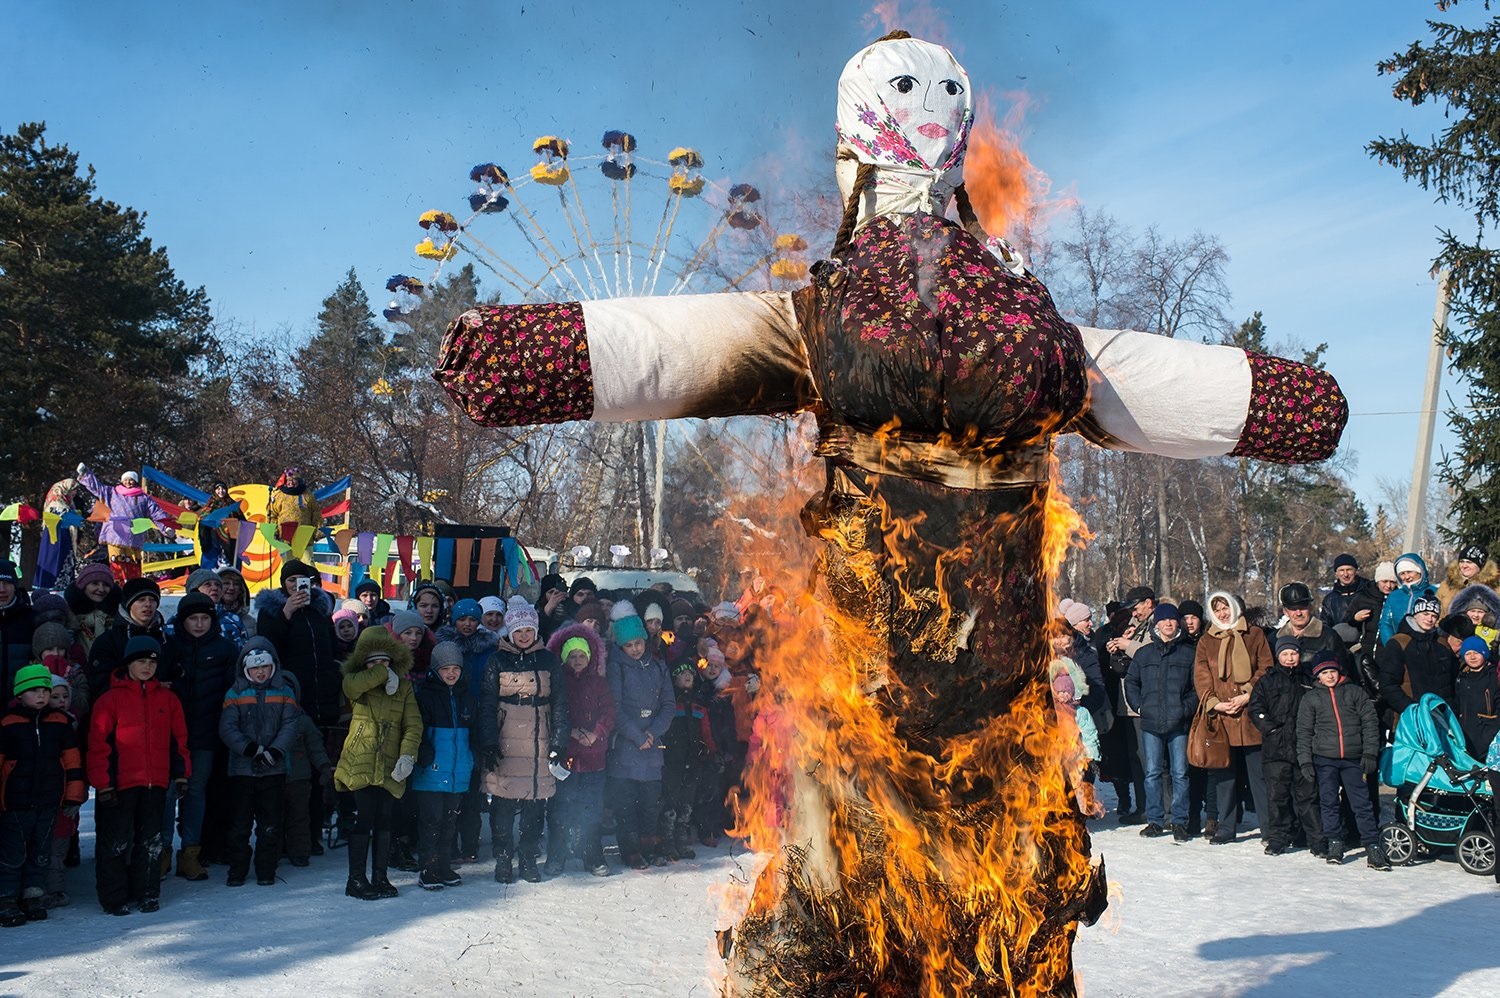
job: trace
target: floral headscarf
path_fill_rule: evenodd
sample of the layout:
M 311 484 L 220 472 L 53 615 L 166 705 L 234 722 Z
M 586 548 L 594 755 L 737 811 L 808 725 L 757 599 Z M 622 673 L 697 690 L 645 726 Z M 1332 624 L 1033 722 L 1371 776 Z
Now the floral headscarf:
M 858 52 L 847 64 L 838 83 L 837 130 L 839 145 L 838 179 L 846 201 L 850 194 L 859 162 L 877 166 L 874 192 L 867 195 L 862 218 L 922 211 L 941 214 L 954 189 L 962 182 L 963 158 L 974 114 L 967 73 L 947 49 L 929 42 L 908 38 L 879 41 Z

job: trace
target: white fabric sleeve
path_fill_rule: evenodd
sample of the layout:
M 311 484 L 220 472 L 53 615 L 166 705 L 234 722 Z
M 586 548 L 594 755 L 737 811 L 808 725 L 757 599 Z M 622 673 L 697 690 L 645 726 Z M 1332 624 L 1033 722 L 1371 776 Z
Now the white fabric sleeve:
M 602 422 L 744 414 L 793 412 L 813 397 L 807 360 L 790 293 L 752 292 L 582 301 L 594 391 L 593 420 Z
M 1089 360 L 1089 407 L 1078 429 L 1088 439 L 1109 449 L 1137 451 L 1184 459 L 1226 455 L 1236 447 L 1244 430 L 1251 397 L 1252 375 L 1246 354 L 1237 348 L 1204 344 L 1135 331 L 1079 328 Z

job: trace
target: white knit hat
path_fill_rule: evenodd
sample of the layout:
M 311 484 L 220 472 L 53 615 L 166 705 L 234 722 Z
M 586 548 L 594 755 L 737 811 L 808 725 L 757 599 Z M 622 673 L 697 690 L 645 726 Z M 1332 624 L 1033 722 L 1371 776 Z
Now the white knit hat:
M 1384 581 L 1399 582 L 1399 580 L 1394 563 L 1390 561 L 1381 561 L 1377 566 L 1374 573 L 1374 581 L 1379 582 Z
M 504 616 L 504 622 L 507 632 L 513 632 L 518 629 L 530 628 L 534 630 L 538 628 L 539 618 L 537 611 L 525 597 L 518 594 L 512 596 L 506 605 Z
M 506 608 L 504 602 L 497 596 L 487 596 L 482 598 L 479 602 L 483 613 L 495 612 L 504 614 Z

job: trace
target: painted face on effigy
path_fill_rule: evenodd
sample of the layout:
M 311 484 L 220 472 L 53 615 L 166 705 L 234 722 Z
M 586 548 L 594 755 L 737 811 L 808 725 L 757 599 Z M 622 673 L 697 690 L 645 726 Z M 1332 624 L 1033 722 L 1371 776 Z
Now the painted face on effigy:
M 898 39 L 873 43 L 850 60 L 839 79 L 838 130 L 841 142 L 856 151 L 861 162 L 945 172 L 960 167 L 973 114 L 968 76 L 949 51 L 941 46 L 915 39 Z

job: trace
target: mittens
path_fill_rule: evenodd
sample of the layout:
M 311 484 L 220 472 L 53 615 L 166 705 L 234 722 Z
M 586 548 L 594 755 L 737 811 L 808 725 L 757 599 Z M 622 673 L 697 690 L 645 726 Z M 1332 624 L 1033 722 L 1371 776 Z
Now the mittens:
M 1310 782 L 1315 781 L 1315 773 L 1314 768 L 1310 765 L 1301 766 L 1301 773 L 1305 780 Z
M 411 775 L 415 766 L 415 759 L 413 755 L 405 754 L 400 756 L 391 771 L 391 778 L 398 782 L 403 782 Z
M 254 759 L 261 751 L 261 746 L 257 743 L 251 740 L 247 745 L 243 752 L 246 758 Z
M 384 686 L 385 693 L 388 695 L 394 695 L 398 688 L 400 679 L 398 675 L 388 667 L 388 677 Z
M 264 775 L 273 773 L 279 770 L 283 757 L 282 753 L 278 750 L 273 748 L 265 748 L 260 751 L 253 761 L 253 769 L 258 774 Z
M 1362 770 L 1365 776 L 1374 776 L 1378 769 L 1378 759 L 1375 757 L 1366 756 L 1362 758 Z

